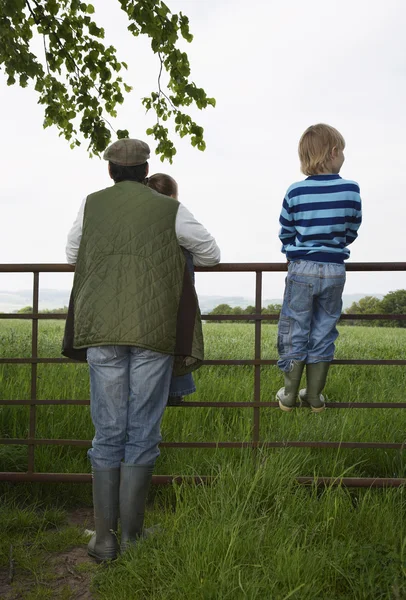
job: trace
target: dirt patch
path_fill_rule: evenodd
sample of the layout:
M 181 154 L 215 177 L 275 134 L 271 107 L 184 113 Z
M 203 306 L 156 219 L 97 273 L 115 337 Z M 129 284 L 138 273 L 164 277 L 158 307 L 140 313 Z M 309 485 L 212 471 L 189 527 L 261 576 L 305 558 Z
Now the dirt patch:
M 87 545 L 70 548 L 62 552 L 57 552 L 47 555 L 43 570 L 34 578 L 29 572 L 20 570 L 17 566 L 0 569 L 0 600 L 25 600 L 41 588 L 43 589 L 44 598 L 75 600 L 94 600 L 95 596 L 90 591 L 92 577 L 96 567 L 96 562 L 87 555 Z M 76 526 L 81 530 L 94 529 L 93 508 L 78 508 L 67 513 L 67 525 Z M 12 580 L 10 584 L 10 575 Z M 41 593 L 38 597 L 42 597 Z
M 92 507 L 87 507 L 85 508 L 78 508 L 70 511 L 67 515 L 67 523 L 73 526 L 77 526 L 83 529 L 83 530 L 87 529 L 94 530 L 94 512 Z
M 0 599 L 5 600 L 23 600 L 39 586 L 50 595 L 45 597 L 58 599 L 62 597 L 71 600 L 94 600 L 94 596 L 90 591 L 90 586 L 95 563 L 87 554 L 87 547 L 75 547 L 67 551 L 50 555 L 49 560 L 49 571 L 51 578 L 43 582 L 34 581 L 27 577 L 27 573 L 21 574 L 16 570 L 12 584 L 8 583 L 10 574 L 6 569 L 0 570 Z

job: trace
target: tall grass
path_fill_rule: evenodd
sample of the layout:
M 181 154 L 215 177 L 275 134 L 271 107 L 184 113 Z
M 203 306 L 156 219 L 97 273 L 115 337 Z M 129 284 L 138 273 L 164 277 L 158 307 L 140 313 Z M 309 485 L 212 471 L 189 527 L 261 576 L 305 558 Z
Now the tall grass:
M 301 409 L 289 414 L 273 409 L 261 409 L 260 438 L 265 441 L 304 440 L 405 442 L 405 432 L 401 409 L 374 410 L 360 409 L 327 410 L 320 416 Z M 172 408 L 165 413 L 162 428 L 164 441 L 249 441 L 252 435 L 253 409 Z M 396 366 L 333 366 L 330 373 L 325 393 L 331 401 L 403 401 L 406 387 L 406 369 Z M 344 472 L 354 476 L 405 476 L 403 453 L 398 451 L 328 450 L 299 449 L 295 454 L 307 457 L 302 475 L 340 475 Z M 389 328 L 372 329 L 342 327 L 337 346 L 337 358 L 406 358 L 406 330 Z M 195 374 L 197 391 L 191 400 L 208 401 L 249 401 L 253 399 L 253 368 L 241 366 L 206 366 Z M 38 406 L 37 411 L 37 437 L 91 440 L 93 433 L 88 406 Z M 38 365 L 38 399 L 89 399 L 88 373 L 86 365 Z M 243 324 L 205 325 L 206 354 L 208 358 L 253 358 L 254 327 Z M 208 450 L 172 449 L 163 449 L 157 468 L 162 473 L 179 473 L 188 469 L 203 474 L 209 464 L 229 461 L 234 454 L 237 458 L 240 452 L 227 449 Z M 85 448 L 50 446 L 41 446 L 36 448 L 36 469 L 41 472 L 88 472 L 89 468 Z M 0 334 L 0 352 L 3 357 L 29 356 L 30 324 L 25 322 L 1 323 Z M 0 393 L 2 398 L 28 399 L 30 392 L 30 367 L 26 365 L 1 365 L 0 370 Z M 0 407 L 0 437 L 22 438 L 27 436 L 29 423 L 29 407 Z M 39 352 L 42 357 L 59 356 L 62 331 L 61 322 L 40 322 Z M 0 450 L 1 470 L 26 470 L 26 447 L 4 446 Z M 261 400 L 274 400 L 276 391 L 283 385 L 283 377 L 276 367 L 263 367 L 261 371 Z M 276 326 L 266 324 L 263 328 L 262 344 L 264 358 L 275 358 Z

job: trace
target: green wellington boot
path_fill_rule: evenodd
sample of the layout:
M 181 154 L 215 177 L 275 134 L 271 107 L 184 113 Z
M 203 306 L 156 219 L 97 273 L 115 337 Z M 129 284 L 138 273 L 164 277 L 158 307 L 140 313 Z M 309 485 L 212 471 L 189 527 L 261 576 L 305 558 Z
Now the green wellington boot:
M 153 472 L 153 466 L 133 465 L 131 464 L 121 463 L 120 490 L 120 501 L 121 541 L 121 551 L 123 552 L 130 546 L 136 543 L 137 539 L 145 534 L 143 527 L 144 521 L 144 517 L 147 495 Z
M 279 403 L 280 409 L 286 412 L 292 411 L 296 406 L 296 400 L 305 363 L 304 361 L 292 361 L 292 368 L 290 372 L 284 372 L 285 387 L 279 390 L 276 395 L 276 399 Z
M 311 408 L 312 412 L 317 413 L 322 412 L 325 408 L 325 399 L 321 392 L 323 391 L 326 381 L 329 368 L 331 363 L 329 362 L 321 362 L 308 364 L 306 366 L 307 388 L 299 391 L 300 406 Z
M 115 467 L 114 469 L 96 470 L 93 471 L 93 498 L 95 522 L 95 533 L 92 537 L 88 545 L 88 554 L 100 562 L 109 560 L 113 560 L 117 557 L 118 549 L 117 533 L 118 523 L 119 493 L 120 469 Z

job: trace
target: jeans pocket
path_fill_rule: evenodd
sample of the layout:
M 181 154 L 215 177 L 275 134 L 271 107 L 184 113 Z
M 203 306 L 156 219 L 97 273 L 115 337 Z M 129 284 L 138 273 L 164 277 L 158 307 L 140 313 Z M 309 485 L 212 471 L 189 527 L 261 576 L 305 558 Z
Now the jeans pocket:
M 341 314 L 342 306 L 342 296 L 344 288 L 345 282 L 338 285 L 330 286 L 326 295 L 326 299 L 324 304 L 324 308 L 327 313 L 331 316 L 337 316 L 337 317 Z
M 303 283 L 290 279 L 288 282 L 287 292 L 288 290 L 288 304 L 291 309 L 297 313 L 306 312 L 310 311 L 312 307 L 313 297 L 313 285 L 308 283 Z
M 100 346 L 96 347 L 92 347 L 88 348 L 87 353 L 87 362 L 96 365 L 102 365 L 107 363 L 118 357 L 117 356 L 117 351 L 116 346 Z
M 279 321 L 278 326 L 277 347 L 279 355 L 283 355 L 290 352 L 291 344 L 291 324 L 290 319 L 281 317 Z

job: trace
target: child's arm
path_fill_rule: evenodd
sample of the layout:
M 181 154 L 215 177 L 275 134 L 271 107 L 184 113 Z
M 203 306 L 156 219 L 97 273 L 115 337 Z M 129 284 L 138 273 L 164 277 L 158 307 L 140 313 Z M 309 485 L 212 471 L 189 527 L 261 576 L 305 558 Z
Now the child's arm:
M 284 199 L 280 217 L 279 221 L 281 228 L 279 234 L 279 238 L 282 243 L 282 253 L 286 253 L 286 245 L 294 244 L 296 236 L 296 229 L 294 223 L 294 219 L 290 211 L 289 202 L 287 194 Z
M 362 206 L 359 187 L 358 188 L 358 192 L 354 194 L 355 207 L 353 209 L 350 222 L 347 221 L 346 238 L 346 246 L 350 245 L 358 236 L 357 232 L 361 224 L 362 220 Z

